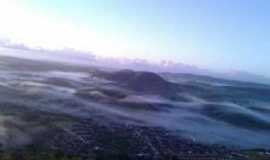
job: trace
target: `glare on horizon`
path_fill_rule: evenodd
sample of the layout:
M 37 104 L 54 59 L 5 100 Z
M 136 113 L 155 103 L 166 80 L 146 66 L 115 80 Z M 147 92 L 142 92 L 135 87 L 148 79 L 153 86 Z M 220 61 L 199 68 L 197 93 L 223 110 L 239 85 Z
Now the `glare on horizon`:
M 201 66 L 213 69 L 227 69 L 244 70 L 269 76 L 269 49 L 270 34 L 268 30 L 270 26 L 266 18 L 270 16 L 268 9 L 269 3 L 261 1 L 248 2 L 240 0 L 236 1 L 222 1 L 216 2 L 209 0 L 201 2 L 181 0 L 177 1 L 161 1 L 163 0 L 136 1 L 106 0 L 102 2 L 93 0 L 89 1 L 80 0 L 76 1 L 63 1 L 61 0 L 53 2 L 28 0 L 0 0 L 0 17 L 1 21 L 0 30 L 0 39 L 4 38 L 9 39 L 14 42 L 23 43 L 28 46 L 33 47 L 40 47 L 52 49 L 57 49 L 67 47 L 91 52 L 98 55 L 113 57 L 144 58 L 150 60 L 171 60 L 194 65 Z

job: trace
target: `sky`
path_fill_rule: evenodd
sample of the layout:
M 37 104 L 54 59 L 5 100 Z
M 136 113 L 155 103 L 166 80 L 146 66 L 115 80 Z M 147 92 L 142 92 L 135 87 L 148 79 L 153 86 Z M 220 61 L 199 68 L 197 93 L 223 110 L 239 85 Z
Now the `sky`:
M 270 77 L 270 1 L 266 0 L 147 0 L 57 0 L 53 1 L 35 0 L 0 0 L 0 39 L 7 39 L 17 43 L 22 43 L 31 47 L 42 47 L 52 49 L 56 49 L 65 47 L 88 51 L 101 56 L 116 57 L 140 58 L 154 61 L 169 60 L 216 70 L 241 70 L 264 75 Z

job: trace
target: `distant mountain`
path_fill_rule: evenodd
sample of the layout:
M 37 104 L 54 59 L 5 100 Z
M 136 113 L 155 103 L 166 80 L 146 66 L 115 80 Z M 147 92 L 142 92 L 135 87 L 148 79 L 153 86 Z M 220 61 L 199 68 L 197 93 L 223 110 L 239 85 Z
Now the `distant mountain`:
M 139 92 L 151 94 L 159 94 L 163 95 L 165 94 L 167 95 L 173 93 L 174 89 L 178 87 L 177 85 L 167 81 L 157 74 L 156 74 L 152 72 L 147 72 L 137 71 L 137 72 L 130 70 L 119 70 L 121 71 L 111 72 L 97 72 L 96 76 L 105 78 L 105 79 L 117 82 L 117 84 L 120 84 L 132 90 Z
M 0 55 L 12 56 L 30 59 L 34 59 L 50 61 L 57 61 L 61 62 L 77 64 L 82 65 L 87 65 L 103 67 L 119 69 L 129 69 L 137 71 L 144 71 L 164 73 L 164 72 L 179 73 L 190 73 L 192 74 L 209 76 L 219 78 L 231 80 L 235 80 L 249 82 L 254 82 L 266 84 L 270 84 L 270 78 L 255 74 L 247 72 L 239 71 L 217 72 L 207 69 L 200 68 L 196 66 L 173 62 L 171 61 L 151 62 L 144 59 L 115 58 L 101 57 L 95 55 L 89 52 L 85 52 L 72 49 L 68 48 L 56 50 L 52 50 L 40 48 L 31 48 L 22 44 L 14 44 L 7 41 L 2 40 L 0 43 Z

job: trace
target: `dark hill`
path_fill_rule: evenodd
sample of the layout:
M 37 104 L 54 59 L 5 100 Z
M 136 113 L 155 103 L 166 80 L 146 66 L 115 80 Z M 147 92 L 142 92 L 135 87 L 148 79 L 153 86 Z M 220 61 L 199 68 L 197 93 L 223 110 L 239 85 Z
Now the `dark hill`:
M 156 73 L 148 72 L 137 72 L 129 70 L 120 70 L 122 71 L 112 72 L 111 73 L 105 72 L 99 73 L 98 76 L 118 83 L 132 90 L 149 94 L 168 94 L 173 93 L 177 90 L 177 85 L 173 83 L 167 81 L 157 74 Z

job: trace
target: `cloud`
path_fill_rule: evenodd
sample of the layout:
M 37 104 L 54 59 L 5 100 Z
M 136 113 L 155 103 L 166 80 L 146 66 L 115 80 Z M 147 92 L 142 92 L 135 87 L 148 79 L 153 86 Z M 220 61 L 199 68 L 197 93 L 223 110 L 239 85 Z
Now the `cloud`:
M 214 71 L 210 69 L 206 69 L 195 66 L 177 62 L 171 61 L 163 61 L 155 62 L 151 61 L 141 58 L 124 58 L 116 57 L 100 56 L 91 52 L 87 51 L 78 50 L 73 48 L 67 48 L 51 49 L 39 47 L 32 47 L 27 45 L 23 43 L 15 43 L 11 41 L 3 38 L 0 42 L 0 49 L 2 46 L 2 51 L 0 50 L 0 55 L 12 56 L 31 59 L 46 60 L 60 62 L 71 63 L 80 65 L 93 66 L 121 69 L 144 70 L 144 71 L 159 72 L 184 73 L 215 77 L 218 78 L 233 80 L 251 82 L 257 82 L 265 84 L 270 84 L 270 79 L 264 76 L 259 75 L 251 73 L 244 71 Z

